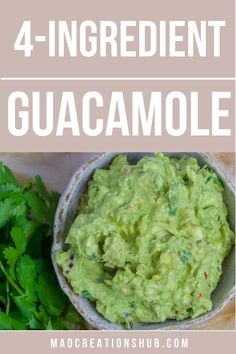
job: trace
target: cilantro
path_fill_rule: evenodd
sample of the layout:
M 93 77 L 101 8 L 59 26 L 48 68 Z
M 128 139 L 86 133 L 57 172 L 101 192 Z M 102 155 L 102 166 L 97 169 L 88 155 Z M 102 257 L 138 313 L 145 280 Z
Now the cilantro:
M 25 322 L 23 319 L 22 321 L 14 319 L 11 315 L 6 314 L 2 312 L 0 312 L 0 330 L 6 329 L 7 330 L 18 330 L 27 329 L 27 327 Z
M 4 201 L 0 201 L 0 228 L 5 226 L 8 221 L 10 220 L 12 213 L 13 205 L 11 200 L 9 199 L 5 199 Z
M 208 176 L 205 182 L 206 185 L 213 177 L 212 175 L 211 175 L 209 176 Z
M 204 175 L 206 176 L 203 177 L 207 178 L 205 180 L 205 187 L 211 186 L 215 186 L 213 187 L 215 188 L 220 192 L 221 192 L 225 189 L 224 188 L 222 183 L 216 174 L 211 172 L 207 172 L 209 173 Z
M 186 186 L 188 187 L 192 187 L 193 185 L 193 181 L 189 178 L 190 177 L 186 175 L 186 176 L 183 177 L 183 180 Z
M 37 274 L 36 267 L 36 265 L 34 261 L 30 256 L 25 254 L 20 258 L 18 263 L 17 264 L 16 271 L 19 284 L 24 291 L 25 295 L 35 301 L 37 300 L 36 293 L 35 283 Z
M 85 289 L 85 290 L 82 291 L 82 295 L 86 298 L 89 298 L 87 299 L 91 298 L 91 295 L 89 291 Z
M 51 315 L 60 316 L 63 311 L 66 301 L 66 299 L 58 286 L 57 280 L 56 279 L 53 273 L 49 273 L 45 272 L 45 273 L 40 274 L 38 278 L 38 282 L 36 286 L 37 290 L 38 296 L 40 300 L 47 310 L 47 312 Z
M 11 232 L 11 236 L 13 240 L 15 247 L 19 256 L 23 254 L 24 253 L 26 248 L 27 240 L 22 229 L 19 227 L 13 227 Z
M 24 317 L 24 318 L 28 320 L 35 316 L 34 314 L 37 310 L 36 306 L 36 302 L 32 299 L 29 297 L 24 296 L 26 295 L 22 295 L 18 296 L 12 296 L 13 299 L 20 312 Z
M 170 188 L 169 193 L 169 215 L 171 216 L 175 216 L 177 214 L 178 206 L 178 198 L 175 193 L 174 195 L 173 192 Z
M 180 253 L 180 257 L 183 263 L 187 263 L 190 259 L 192 255 L 192 253 L 190 251 L 186 250 L 182 250 Z
M 0 185 L 9 183 L 14 186 L 18 186 L 18 184 L 15 178 L 10 169 L 6 166 L 5 167 L 1 161 L 0 164 Z
M 202 173 L 204 171 L 208 169 L 208 167 L 209 166 L 205 165 L 199 169 L 198 173 Z
M 16 330 L 35 329 L 77 329 L 80 324 L 81 318 L 62 291 L 56 279 L 51 261 L 50 254 L 54 216 L 60 194 L 49 192 L 40 177 L 29 178 L 21 188 L 11 170 L 0 162 L 0 329 Z
M 48 214 L 49 210 L 47 205 L 46 205 L 44 201 L 36 192 L 32 191 L 28 191 L 26 192 L 25 193 L 25 197 L 28 204 L 29 205 L 36 220 L 41 223 L 50 225 L 50 221 L 48 219 Z
M 92 252 L 94 253 L 90 253 L 92 254 L 88 256 L 89 260 L 97 261 L 95 260 L 97 260 L 97 256 L 96 253 Z

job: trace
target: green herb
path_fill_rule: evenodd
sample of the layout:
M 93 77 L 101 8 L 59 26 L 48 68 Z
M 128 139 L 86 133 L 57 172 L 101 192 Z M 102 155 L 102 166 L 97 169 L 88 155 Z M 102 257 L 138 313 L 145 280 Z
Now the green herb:
M 131 308 L 134 308 L 135 306 L 135 301 L 129 301 L 128 303 Z
M 201 168 L 200 168 L 198 172 L 201 173 L 209 168 L 207 167 L 209 166 L 205 165 Z
M 211 175 L 209 176 L 208 176 L 205 182 L 206 185 L 213 177 L 212 175 Z
M 92 254 L 88 256 L 89 259 L 95 261 L 97 260 L 97 256 L 96 253 L 93 252 Z
M 87 299 L 91 298 L 91 295 L 89 291 L 85 289 L 85 290 L 82 291 L 82 295 L 87 298 L 89 298 Z
M 180 257 L 183 263 L 187 263 L 190 259 L 192 255 L 192 253 L 190 251 L 186 250 L 182 250 L 180 253 Z
M 171 183 L 168 193 L 169 205 L 169 215 L 171 216 L 175 216 L 177 213 L 178 208 L 178 204 L 179 200 L 178 201 L 179 188 L 179 184 L 175 182 L 173 183 Z
M 171 216 L 175 216 L 177 212 L 178 198 L 174 195 L 173 195 L 169 197 L 169 208 L 170 206 L 169 215 Z
M 188 187 L 192 187 L 193 186 L 193 182 L 187 175 L 183 177 L 183 180 L 186 186 Z
M 35 329 L 74 329 L 79 327 L 80 317 L 60 288 L 55 276 L 50 257 L 50 253 L 52 237 L 52 229 L 55 212 L 59 197 L 59 193 L 52 193 L 48 192 L 43 182 L 39 176 L 28 179 L 21 188 L 11 170 L 0 162 L 0 329 L 14 330 Z

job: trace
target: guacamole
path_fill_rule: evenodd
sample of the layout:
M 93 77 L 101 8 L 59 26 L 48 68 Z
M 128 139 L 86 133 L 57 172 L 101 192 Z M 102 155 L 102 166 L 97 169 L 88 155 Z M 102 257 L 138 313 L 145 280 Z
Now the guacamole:
M 234 236 L 227 221 L 227 210 L 222 197 L 223 187 L 216 174 L 206 166 L 200 167 L 196 159 L 183 156 L 181 159 L 170 158 L 159 152 L 153 156 L 146 156 L 134 165 L 129 164 L 125 155 L 118 155 L 107 169 L 97 169 L 88 185 L 88 189 L 81 199 L 77 218 L 72 226 L 66 239 L 68 250 L 57 254 L 57 261 L 74 291 L 95 302 L 98 311 L 111 322 L 125 324 L 129 328 L 136 322 L 162 322 L 168 319 L 177 319 L 194 318 L 210 310 L 212 306 L 210 297 L 220 278 L 222 271 L 222 263 L 234 243 Z

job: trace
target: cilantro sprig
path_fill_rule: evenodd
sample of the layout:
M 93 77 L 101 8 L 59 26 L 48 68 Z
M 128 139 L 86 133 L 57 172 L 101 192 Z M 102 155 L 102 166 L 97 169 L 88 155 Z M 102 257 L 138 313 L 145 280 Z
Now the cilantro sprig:
M 23 186 L 19 185 L 11 170 L 0 162 L 0 329 L 16 330 L 29 329 L 72 329 L 79 328 L 81 319 L 60 288 L 56 279 L 51 262 L 50 255 L 52 236 L 52 229 L 55 212 L 59 197 L 58 193 L 47 191 L 42 179 L 38 176 L 28 179 Z

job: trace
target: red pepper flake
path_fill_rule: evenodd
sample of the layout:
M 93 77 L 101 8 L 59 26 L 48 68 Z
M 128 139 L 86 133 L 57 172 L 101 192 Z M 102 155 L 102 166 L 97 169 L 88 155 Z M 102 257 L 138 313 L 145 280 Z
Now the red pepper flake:
M 208 272 L 204 272 L 204 276 L 206 280 L 208 277 Z
M 203 295 L 203 294 L 199 292 L 197 295 L 197 298 L 200 299 Z

